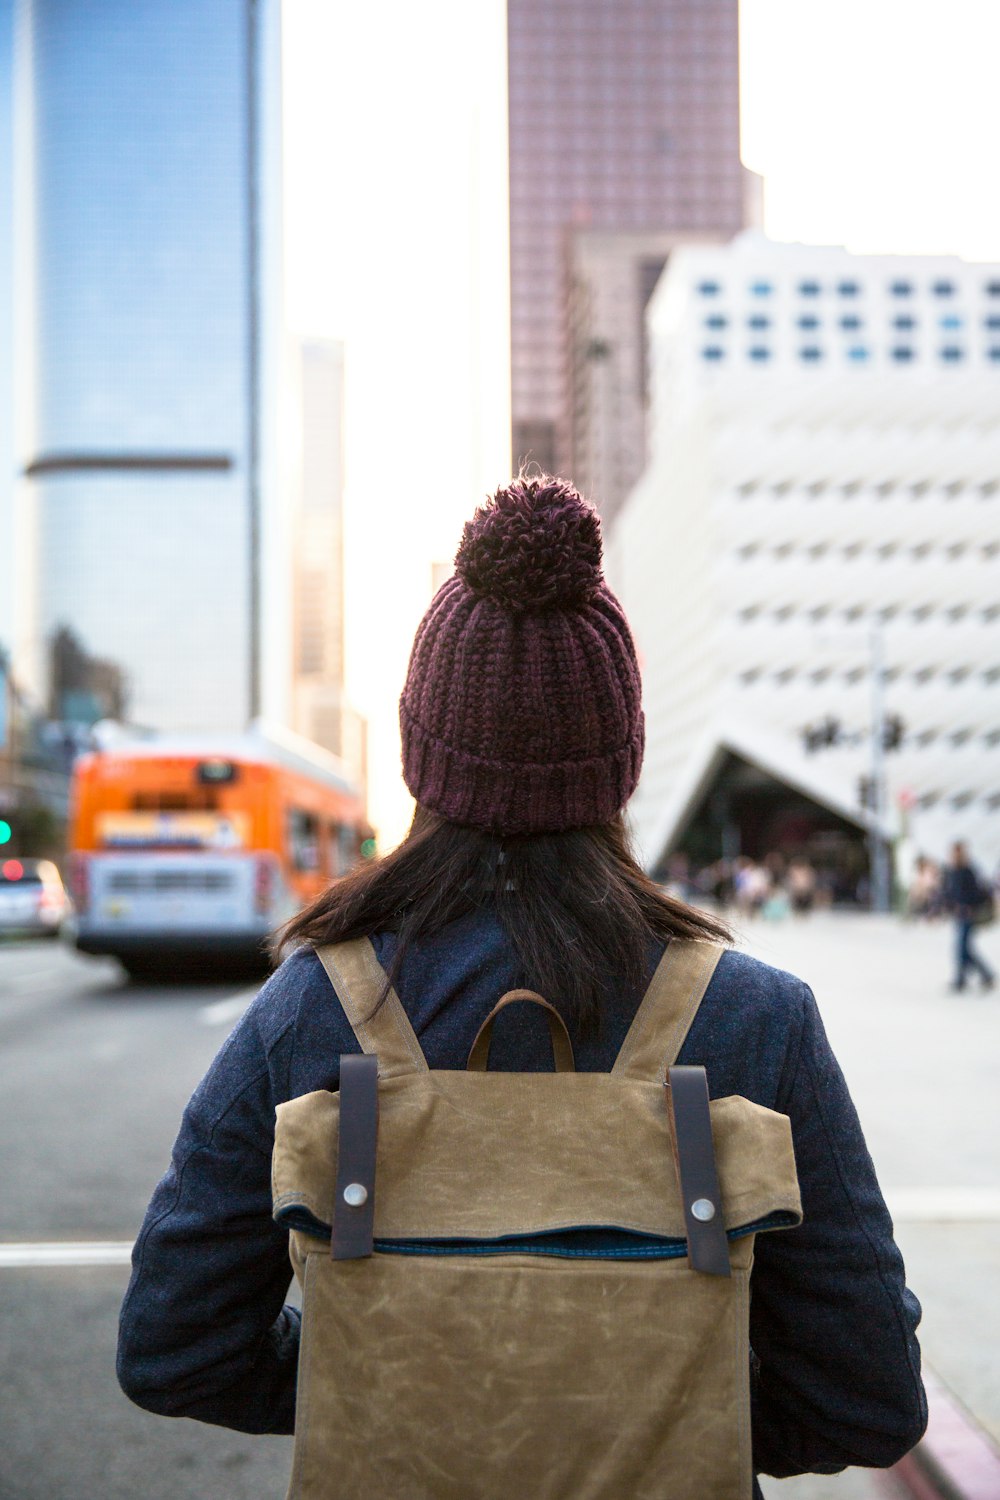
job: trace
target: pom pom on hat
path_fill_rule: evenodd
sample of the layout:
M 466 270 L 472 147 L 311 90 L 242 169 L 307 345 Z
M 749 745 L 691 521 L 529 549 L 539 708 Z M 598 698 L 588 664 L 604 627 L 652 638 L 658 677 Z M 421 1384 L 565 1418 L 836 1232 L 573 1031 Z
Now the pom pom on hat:
M 437 592 L 418 629 L 400 702 L 403 778 L 418 803 L 453 822 L 511 836 L 564 831 L 605 822 L 624 807 L 638 780 L 645 745 L 640 676 L 631 635 L 621 607 L 602 578 L 600 518 L 569 482 L 555 477 L 521 475 L 481 506 L 466 525 L 456 559 L 456 572 Z
M 542 613 L 553 610 L 580 608 L 592 600 L 603 584 L 601 527 L 597 512 L 564 480 L 543 476 L 536 478 L 520 477 L 501 489 L 467 521 L 455 561 L 457 575 L 479 597 L 491 599 L 516 612 Z

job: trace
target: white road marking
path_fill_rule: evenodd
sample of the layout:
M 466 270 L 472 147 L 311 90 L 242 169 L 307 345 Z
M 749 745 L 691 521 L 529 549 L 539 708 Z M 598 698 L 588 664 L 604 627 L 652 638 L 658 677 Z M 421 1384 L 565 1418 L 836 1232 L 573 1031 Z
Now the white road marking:
M 0 1269 L 40 1267 L 72 1267 L 126 1265 L 131 1261 L 132 1242 L 86 1242 L 50 1242 L 0 1243 Z
M 259 991 L 259 987 L 252 987 L 236 993 L 232 996 L 204 1007 L 197 1012 L 197 1019 L 204 1025 L 217 1025 L 235 1021 L 240 1018 Z
M 885 1196 L 892 1217 L 899 1222 L 1000 1222 L 1000 1189 L 984 1187 L 943 1187 L 939 1188 L 920 1188 L 886 1189 Z

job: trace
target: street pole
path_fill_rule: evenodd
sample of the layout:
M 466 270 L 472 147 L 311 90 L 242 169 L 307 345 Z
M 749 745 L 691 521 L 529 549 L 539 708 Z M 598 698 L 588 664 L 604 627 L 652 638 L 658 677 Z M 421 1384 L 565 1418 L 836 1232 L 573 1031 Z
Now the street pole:
M 871 909 L 877 913 L 888 913 L 891 909 L 891 881 L 889 851 L 884 832 L 887 807 L 885 768 L 885 676 L 883 623 L 876 619 L 871 628 L 871 674 L 872 696 L 871 731 L 871 770 L 872 802 L 869 837 L 871 876 Z

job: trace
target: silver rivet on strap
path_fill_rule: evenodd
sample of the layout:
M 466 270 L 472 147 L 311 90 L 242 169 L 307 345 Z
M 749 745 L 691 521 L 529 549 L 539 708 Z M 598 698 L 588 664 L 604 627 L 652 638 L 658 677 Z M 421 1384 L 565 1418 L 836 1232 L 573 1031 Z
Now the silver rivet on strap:
M 715 1205 L 708 1198 L 697 1198 L 691 1205 L 691 1213 L 694 1218 L 702 1222 L 708 1222 L 714 1218 L 716 1211 Z
M 364 1185 L 356 1181 L 347 1185 L 343 1192 L 343 1199 L 350 1207 L 355 1208 L 363 1206 L 368 1200 L 368 1191 Z

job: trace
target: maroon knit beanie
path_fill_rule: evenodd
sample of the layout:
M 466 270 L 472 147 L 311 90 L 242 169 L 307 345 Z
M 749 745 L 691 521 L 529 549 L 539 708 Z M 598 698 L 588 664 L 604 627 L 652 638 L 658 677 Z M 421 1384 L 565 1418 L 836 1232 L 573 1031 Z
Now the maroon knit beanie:
M 645 743 L 639 673 L 632 639 L 622 608 L 602 579 L 600 522 L 596 513 L 565 480 L 545 477 L 515 479 L 478 510 L 465 527 L 454 574 L 438 591 L 416 633 L 400 707 L 404 780 L 418 803 L 451 821 L 508 835 L 562 831 L 606 822 L 624 807 L 638 780 Z

